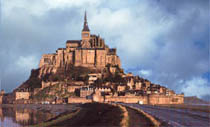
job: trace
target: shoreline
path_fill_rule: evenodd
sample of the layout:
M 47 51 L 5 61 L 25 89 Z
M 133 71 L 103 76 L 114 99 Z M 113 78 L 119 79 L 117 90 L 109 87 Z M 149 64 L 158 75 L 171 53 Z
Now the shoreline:
M 43 112 L 54 114 L 54 116 L 50 118 L 35 124 L 27 125 L 30 127 L 36 127 L 41 126 L 45 127 L 56 126 L 124 126 L 128 127 L 133 125 L 142 127 L 147 126 L 152 126 L 153 122 L 148 119 L 144 114 L 140 113 L 136 110 L 131 109 L 123 106 L 119 104 L 103 103 L 87 103 L 83 104 L 59 104 L 55 105 L 43 104 L 6 104 L 0 105 L 0 107 L 5 107 L 19 109 L 30 109 Z
M 24 109 L 27 109 L 39 111 L 43 111 L 56 115 L 58 115 L 67 111 L 75 110 L 76 109 L 80 107 L 82 105 L 80 104 L 0 104 L 0 107 L 5 108 L 3 107 L 8 108 Z
M 136 126 L 140 127 L 149 126 L 157 126 L 154 123 L 147 115 L 143 114 L 137 110 L 126 107 L 123 106 L 119 104 L 101 103 L 88 103 L 81 105 L 81 107 L 71 112 L 65 113 L 48 121 L 32 126 L 30 127 L 36 127 L 41 126 L 45 127 L 52 126 L 124 126 L 129 127 Z

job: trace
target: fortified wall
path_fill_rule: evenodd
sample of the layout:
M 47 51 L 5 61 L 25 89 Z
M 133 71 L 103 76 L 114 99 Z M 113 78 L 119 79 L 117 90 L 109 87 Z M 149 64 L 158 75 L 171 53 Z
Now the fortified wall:
M 102 102 L 100 103 L 107 102 L 114 102 L 129 103 L 149 104 L 151 105 L 162 104 L 183 104 L 184 102 L 184 95 L 173 95 L 169 96 L 161 95 L 157 95 L 139 96 L 104 96 L 106 97 L 94 95 L 93 98 L 94 99 L 88 99 L 84 97 L 83 98 L 79 97 L 69 97 L 68 99 L 68 103 L 83 103 L 98 102 Z

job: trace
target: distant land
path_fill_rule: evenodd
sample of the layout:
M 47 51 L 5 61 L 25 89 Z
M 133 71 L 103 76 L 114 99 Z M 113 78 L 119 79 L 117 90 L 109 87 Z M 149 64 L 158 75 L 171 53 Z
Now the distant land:
M 185 96 L 184 99 L 184 103 L 187 104 L 210 104 L 210 102 L 204 100 L 199 98 L 196 96 Z

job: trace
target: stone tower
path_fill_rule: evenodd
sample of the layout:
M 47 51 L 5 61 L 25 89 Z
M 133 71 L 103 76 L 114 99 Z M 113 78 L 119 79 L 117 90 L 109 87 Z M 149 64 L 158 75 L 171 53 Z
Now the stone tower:
M 85 12 L 84 19 L 84 23 L 82 31 L 82 48 L 90 48 L 91 46 L 89 41 L 90 39 L 90 31 L 88 25 L 86 11 Z

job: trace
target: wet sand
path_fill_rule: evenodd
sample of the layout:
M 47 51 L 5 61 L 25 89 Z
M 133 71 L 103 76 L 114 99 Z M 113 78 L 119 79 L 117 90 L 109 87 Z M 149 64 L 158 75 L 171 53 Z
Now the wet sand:
M 66 119 L 58 122 L 57 123 L 55 118 L 51 121 L 47 121 L 55 124 L 41 124 L 44 125 L 48 126 L 65 127 L 80 127 L 84 126 L 99 127 L 115 127 L 122 126 L 120 125 L 123 118 L 123 112 L 118 106 L 114 106 L 109 104 L 97 103 L 89 103 L 81 105 L 81 110 L 77 113 L 75 113 L 76 111 L 72 112 L 74 113 L 74 115 L 70 115 L 70 118 L 64 118 Z M 128 115 L 129 118 L 128 122 L 129 127 L 145 127 L 145 126 L 149 127 L 154 126 L 151 121 L 142 114 L 135 110 L 128 108 L 127 107 Z M 57 119 L 64 117 L 65 117 L 66 114 L 63 115 L 58 118 Z
M 99 127 L 116 126 L 120 126 L 121 122 L 123 118 L 123 112 L 118 106 L 114 106 L 109 104 L 99 103 L 88 103 L 86 104 L 69 104 L 53 105 L 45 104 L 47 105 L 39 104 L 31 104 L 23 105 L 25 104 L 7 105 L 1 105 L 1 107 L 6 107 L 9 109 L 16 109 L 21 110 L 28 109 L 32 110 L 36 112 L 41 112 L 44 114 L 53 114 L 53 116 L 51 116 L 43 121 L 40 122 L 36 124 L 30 124 L 28 123 L 27 125 L 35 127 L 41 126 L 52 127 L 50 126 L 67 127 L 65 126 L 71 127 L 75 127 L 75 126 L 79 127 L 84 126 Z M 133 109 L 127 108 L 128 114 L 128 119 L 129 127 L 140 127 L 149 126 L 147 127 L 153 126 L 153 125 L 150 120 L 149 120 L 142 114 Z M 26 125 L 21 125 L 24 126 Z
M 25 126 L 38 124 L 52 119 L 63 114 L 64 113 L 71 112 L 79 107 L 79 104 L 58 105 L 50 105 L 32 104 L 3 104 L 1 105 L 0 106 L 0 116 L 1 120 L 0 122 L 0 126 L 8 126 L 20 127 Z
M 79 104 L 54 104 L 55 105 L 47 104 L 3 104 L 1 105 L 0 106 L 0 107 L 4 108 L 8 108 L 23 109 L 29 109 L 33 110 L 46 112 L 51 113 L 56 115 L 60 115 L 59 114 L 67 111 L 71 111 L 76 109 L 81 105 Z
M 105 126 L 103 127 L 114 126 L 120 126 L 120 122 L 122 118 L 122 112 L 118 107 L 106 104 L 94 103 L 90 103 L 86 104 L 83 104 L 81 107 L 81 111 L 73 117 L 57 123 L 50 126 L 67 127 L 65 126 L 71 127 L 75 127 L 75 126 L 79 127 L 83 126 L 100 127 Z

